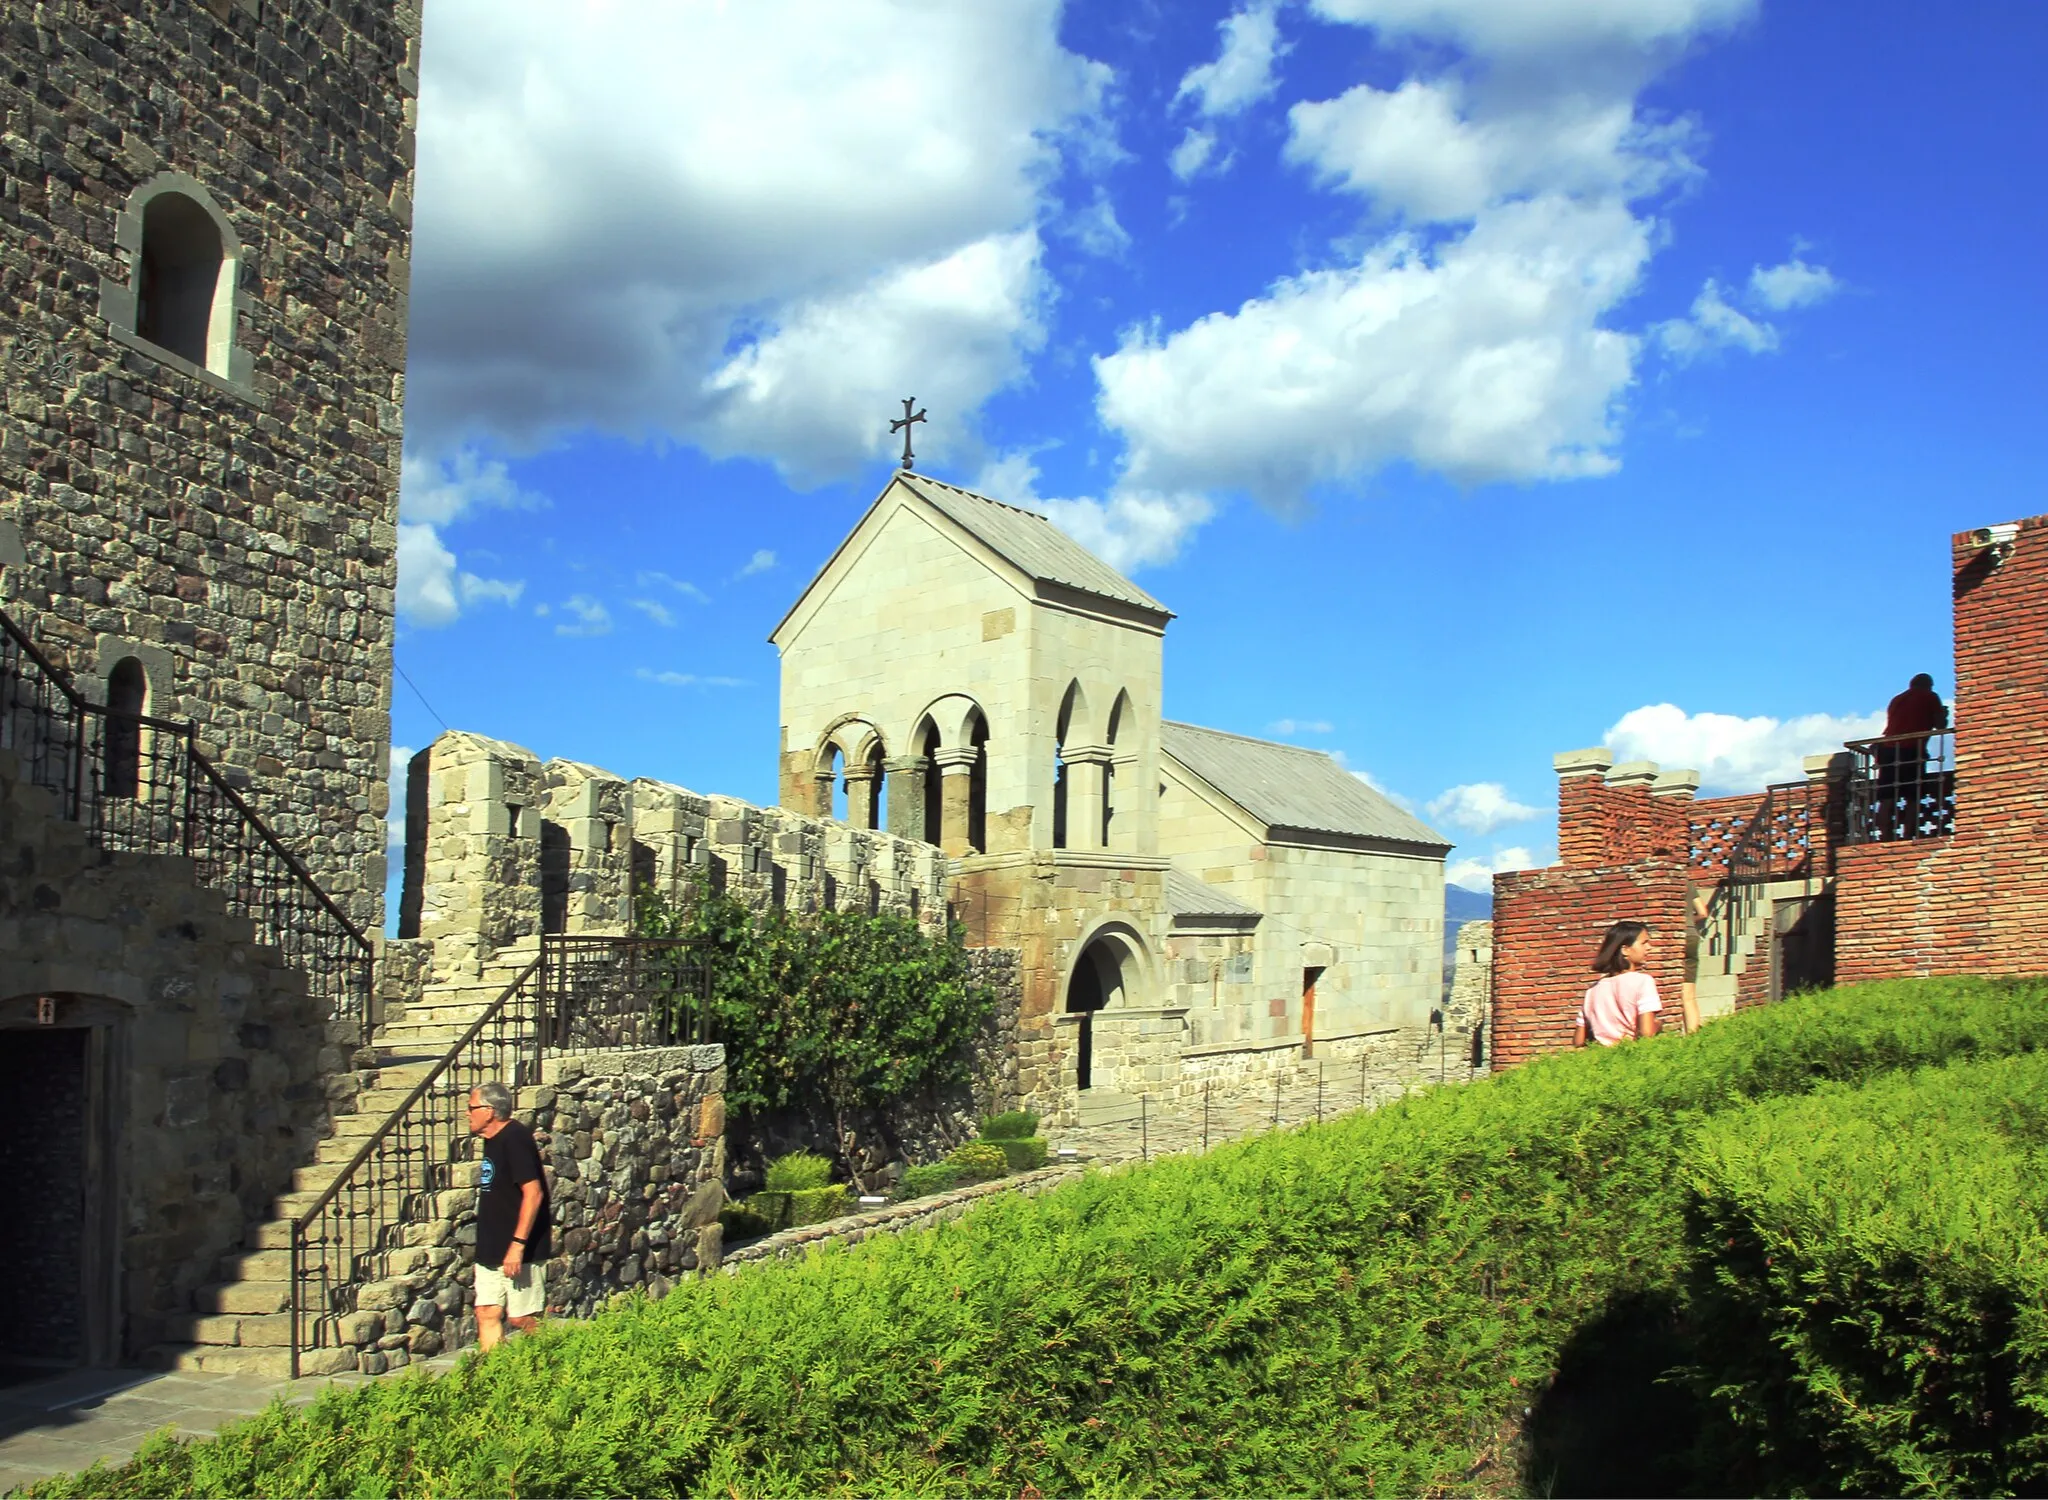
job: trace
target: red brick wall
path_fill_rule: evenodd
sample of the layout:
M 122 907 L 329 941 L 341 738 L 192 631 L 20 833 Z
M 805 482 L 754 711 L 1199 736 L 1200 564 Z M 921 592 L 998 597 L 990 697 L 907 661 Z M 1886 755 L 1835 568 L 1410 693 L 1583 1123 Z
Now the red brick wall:
M 1670 855 L 1621 865 L 1550 868 L 1495 876 L 1492 1056 L 1498 1068 L 1569 1046 L 1583 993 L 1596 979 L 1590 964 L 1609 925 L 1621 920 L 1647 920 L 1660 934 L 1651 969 L 1671 1012 L 1675 1015 L 1683 976 L 1683 935 L 1692 888 L 1682 855 Z
M 1997 568 L 1966 532 L 1952 538 L 1957 695 L 1955 834 L 1950 839 L 1845 847 L 1837 852 L 1837 982 L 1928 973 L 2048 973 L 2048 515 L 2022 521 L 2012 555 Z

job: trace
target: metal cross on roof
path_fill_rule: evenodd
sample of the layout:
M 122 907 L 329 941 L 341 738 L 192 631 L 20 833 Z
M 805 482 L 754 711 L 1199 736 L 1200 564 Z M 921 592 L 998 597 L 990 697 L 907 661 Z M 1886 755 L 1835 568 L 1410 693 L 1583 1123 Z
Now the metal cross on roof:
M 914 455 L 912 449 L 912 423 L 926 421 L 926 415 L 923 409 L 912 411 L 915 397 L 903 399 L 904 415 L 901 419 L 891 419 L 890 430 L 892 434 L 899 430 L 903 431 L 904 441 L 901 465 L 906 470 L 914 469 Z

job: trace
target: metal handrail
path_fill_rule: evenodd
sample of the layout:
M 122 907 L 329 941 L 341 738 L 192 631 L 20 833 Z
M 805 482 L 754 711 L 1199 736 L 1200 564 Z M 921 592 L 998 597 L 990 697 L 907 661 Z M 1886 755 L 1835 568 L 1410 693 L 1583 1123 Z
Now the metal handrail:
M 1953 724 L 1937 728 L 1845 742 L 1855 761 L 1848 783 L 1845 843 L 1862 844 L 1944 836 L 1953 832 L 1957 773 L 1955 766 L 1955 728 Z
M 84 825 L 94 846 L 119 851 L 179 854 L 202 862 L 218 860 L 231 906 L 243 904 L 266 942 L 315 982 L 315 993 L 334 971 L 294 950 L 293 936 L 339 943 L 347 954 L 335 961 L 356 967 L 342 989 L 327 994 L 336 1015 L 353 1015 L 365 1036 L 370 1026 L 370 976 L 376 950 L 370 939 L 320 886 L 305 866 L 198 747 L 198 725 L 188 721 L 120 711 L 90 701 L 14 620 L 0 611 L 0 639 L 13 647 L 14 658 L 0 657 L 0 729 L 14 728 L 17 750 L 23 713 L 33 727 L 26 775 L 57 798 L 63 818 Z M 237 881 L 233 876 L 262 858 L 236 839 L 203 844 L 202 785 L 211 803 L 226 808 L 230 817 L 283 872 L 285 887 L 296 892 L 303 910 L 320 913 L 334 930 L 296 932 L 278 913 L 289 901 L 258 905 L 248 893 L 265 888 L 255 876 Z M 108 789 L 107 747 L 115 725 L 135 736 L 133 777 L 166 795 L 162 802 Z M 40 692 L 25 699 L 5 687 L 9 682 L 26 686 L 39 680 L 62 700 L 61 709 Z M 139 750 L 145 736 L 173 747 L 168 754 Z M 114 808 L 136 808 L 119 827 L 109 815 Z M 88 726 L 93 720 L 104 726 L 96 735 Z M 182 779 L 182 800 L 174 791 Z M 88 772 L 88 757 L 99 770 Z
M 301 1334 L 303 1252 L 308 1228 L 317 1222 L 337 1196 L 351 1185 L 363 1166 L 484 1031 L 487 1026 L 500 1019 L 514 997 L 541 970 L 542 960 L 537 957 L 510 983 L 396 1107 L 309 1207 L 296 1216 L 292 1224 L 290 1281 L 292 1321 L 291 1374 L 298 1379 L 303 1345 Z M 536 1024 L 534 1038 L 534 1062 L 539 1060 L 539 1030 Z M 371 1245 L 366 1253 L 376 1254 L 384 1247 Z

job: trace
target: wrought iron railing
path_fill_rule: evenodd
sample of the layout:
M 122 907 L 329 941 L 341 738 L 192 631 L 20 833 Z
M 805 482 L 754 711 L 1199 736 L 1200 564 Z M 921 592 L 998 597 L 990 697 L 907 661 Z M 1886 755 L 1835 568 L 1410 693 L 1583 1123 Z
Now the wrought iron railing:
M 1826 787 L 1806 780 L 1771 785 L 1730 846 L 1727 861 L 1727 878 L 1732 881 L 1798 879 L 1813 873 L 1816 847 L 1825 848 Z
M 469 1133 L 466 1108 L 470 1091 L 496 1079 L 517 1090 L 539 1082 L 545 1055 L 670 1045 L 711 1040 L 710 955 L 690 939 L 545 934 L 540 957 L 499 994 L 379 1125 L 293 1222 L 291 1234 L 292 1368 L 297 1377 L 303 1352 L 337 1346 L 363 1286 L 397 1270 L 407 1251 L 440 1241 L 442 1225 L 454 1217 L 445 1194 L 465 1192 L 460 1169 L 477 1157 L 476 1138 Z
M 351 1021 L 368 1035 L 374 964 L 374 947 L 198 747 L 196 725 L 91 704 L 6 615 L 0 612 L 0 751 L 12 752 L 26 780 L 52 794 L 62 817 L 82 825 L 95 846 L 108 851 L 175 855 L 192 861 L 197 882 L 224 895 L 228 912 L 250 920 L 258 941 L 277 948 L 335 1020 Z
M 1849 784 L 1846 843 L 1859 844 L 1948 836 L 1954 831 L 1955 799 L 1954 738 L 1952 729 L 1851 741 L 1846 747 L 1854 758 Z

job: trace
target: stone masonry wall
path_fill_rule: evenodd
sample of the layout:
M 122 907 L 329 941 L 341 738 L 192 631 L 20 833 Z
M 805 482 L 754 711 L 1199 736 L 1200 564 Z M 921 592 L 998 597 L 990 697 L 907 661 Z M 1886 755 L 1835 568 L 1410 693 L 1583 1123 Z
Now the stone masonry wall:
M 1446 1026 L 1455 1034 L 1462 1033 L 1467 1039 L 1467 1054 L 1474 1067 L 1484 1067 L 1490 1057 L 1491 1045 L 1488 1031 L 1491 1015 L 1494 953 L 1493 922 L 1482 920 L 1462 923 L 1457 931 L 1453 979 L 1446 1009 Z
M 716 1217 L 723 1204 L 725 1052 L 716 1045 L 551 1058 L 545 1082 L 520 1099 L 513 1115 L 533 1129 L 549 1179 L 554 1252 L 545 1269 L 549 1316 L 588 1317 L 618 1293 L 639 1289 L 660 1297 L 679 1276 L 718 1265 L 722 1233 Z M 342 1352 L 354 1350 L 358 1370 L 375 1375 L 474 1341 L 475 1167 L 472 1162 L 459 1185 L 440 1194 L 437 1217 L 413 1230 L 411 1248 L 392 1254 L 384 1277 L 362 1288 L 355 1311 L 341 1321 Z
M 329 1028 L 300 975 L 254 938 L 249 921 L 225 913 L 220 895 L 195 884 L 189 862 L 160 855 L 106 854 L 88 845 L 83 828 L 57 818 L 49 794 L 18 779 L 12 755 L 0 753 L 0 1030 L 33 1025 L 36 996 L 56 996 L 56 1025 L 99 1028 L 110 1065 L 103 1077 L 114 1181 L 124 1195 L 114 1206 L 113 1243 L 96 1251 L 119 1259 L 119 1347 L 105 1354 L 131 1357 L 158 1340 L 160 1321 L 187 1315 L 192 1291 L 214 1280 L 218 1258 L 239 1246 L 328 1129 L 330 1098 L 354 1089 L 345 1065 L 353 1028 Z
M 0 522 L 18 523 L 25 560 L 4 569 L 0 592 L 46 650 L 96 694 L 112 662 L 133 654 L 152 669 L 151 713 L 198 722 L 208 754 L 249 776 L 254 806 L 365 930 L 381 926 L 396 534 L 420 12 L 418 0 L 366 6 L 315 0 L 43 0 L 6 6 L 0 94 L 0 334 L 6 395 L 0 419 Z M 232 378 L 214 376 L 119 328 L 142 233 L 130 196 L 165 172 L 181 173 L 212 199 L 242 245 Z
M 623 932 L 631 921 L 631 893 L 649 889 L 680 900 L 700 882 L 761 907 L 852 909 L 913 915 L 934 932 L 945 922 L 947 861 L 934 845 L 718 796 L 705 796 L 651 779 L 626 780 L 594 766 L 559 760 L 544 763 L 522 746 L 450 731 L 419 752 L 407 786 L 424 790 L 424 817 L 409 816 L 402 937 L 426 940 L 434 949 L 429 982 L 474 976 L 496 952 L 542 931 Z

